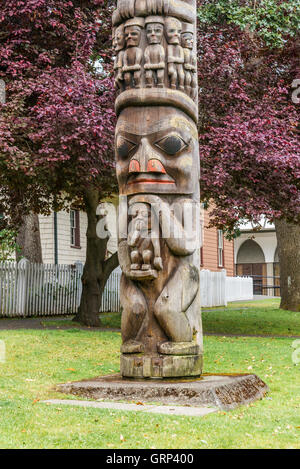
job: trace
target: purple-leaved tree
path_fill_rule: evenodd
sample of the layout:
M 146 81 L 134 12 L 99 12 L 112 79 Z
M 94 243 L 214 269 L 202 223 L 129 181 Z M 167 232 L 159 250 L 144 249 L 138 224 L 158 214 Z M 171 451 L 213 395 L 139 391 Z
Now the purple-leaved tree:
M 0 7 L 0 78 L 6 82 L 6 104 L 1 106 L 0 131 L 1 200 L 4 213 L 8 213 L 16 223 L 28 212 L 49 213 L 50 208 L 57 210 L 75 203 L 87 212 L 88 219 L 87 240 L 87 254 L 82 281 L 83 291 L 80 307 L 76 319 L 84 324 L 92 326 L 100 325 L 99 312 L 104 285 L 109 274 L 118 265 L 117 254 L 107 258 L 107 239 L 99 239 L 96 234 L 96 226 L 100 216 L 95 215 L 99 201 L 116 191 L 113 152 L 114 115 L 113 106 L 114 98 L 113 84 L 109 74 L 111 69 L 110 38 L 111 2 L 104 0 L 79 1 L 35 0 L 4 0 Z
M 262 214 L 275 221 L 278 243 L 281 274 L 282 308 L 300 312 L 300 165 L 299 142 L 299 104 L 293 95 L 292 82 L 300 77 L 299 58 L 299 34 L 298 25 L 300 10 L 299 3 L 295 1 L 283 2 L 279 0 L 257 1 L 233 0 L 199 1 L 198 57 L 199 61 L 200 111 L 200 122 L 199 126 L 201 165 L 201 191 L 203 200 L 209 203 L 214 200 L 213 223 L 233 233 L 239 218 L 259 221 Z

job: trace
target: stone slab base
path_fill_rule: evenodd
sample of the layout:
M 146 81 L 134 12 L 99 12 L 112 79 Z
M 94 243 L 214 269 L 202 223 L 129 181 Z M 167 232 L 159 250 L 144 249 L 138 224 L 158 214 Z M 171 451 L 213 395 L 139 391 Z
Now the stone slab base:
M 58 385 L 57 390 L 64 393 L 68 393 L 94 399 L 103 399 L 114 401 L 155 402 L 169 405 L 173 404 L 191 406 L 207 406 L 216 407 L 220 409 L 227 410 L 255 401 L 264 397 L 268 391 L 268 387 L 260 378 L 253 374 L 246 374 L 244 375 L 203 375 L 198 379 L 167 379 L 149 380 L 125 379 L 118 375 L 110 375 L 82 381 L 63 384 Z
M 166 355 L 158 354 L 154 356 L 125 354 L 122 354 L 120 364 L 122 376 L 132 378 L 173 378 L 189 376 L 190 377 L 200 377 L 202 370 L 202 366 L 203 362 L 202 355 Z

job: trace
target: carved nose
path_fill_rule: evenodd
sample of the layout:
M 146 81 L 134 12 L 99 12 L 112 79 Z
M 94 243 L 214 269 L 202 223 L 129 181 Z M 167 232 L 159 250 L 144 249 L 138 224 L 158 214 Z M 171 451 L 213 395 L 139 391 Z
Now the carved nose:
M 166 174 L 166 171 L 163 164 L 160 160 L 160 154 L 151 146 L 146 138 L 142 138 L 137 152 L 135 154 L 131 160 L 129 164 L 129 173 L 144 172 L 152 172 Z
M 154 172 L 159 173 L 166 174 L 166 171 L 163 165 L 159 160 L 155 159 L 152 159 L 148 161 L 147 165 L 146 172 Z M 141 170 L 140 163 L 136 159 L 132 159 L 130 162 L 129 167 L 129 173 L 143 172 Z

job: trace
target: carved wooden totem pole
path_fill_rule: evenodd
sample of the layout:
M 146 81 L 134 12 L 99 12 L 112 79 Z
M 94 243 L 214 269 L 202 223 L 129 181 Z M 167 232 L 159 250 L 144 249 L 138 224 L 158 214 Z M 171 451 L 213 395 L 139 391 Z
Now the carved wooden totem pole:
M 199 161 L 197 125 L 196 24 L 196 0 L 119 0 L 117 9 L 113 16 L 113 40 L 116 53 L 115 66 L 115 80 L 118 93 L 116 101 L 117 122 L 115 142 L 118 180 L 120 192 L 119 221 L 119 260 L 123 272 L 121 281 L 122 325 L 121 371 L 124 377 L 147 378 L 162 378 L 200 376 L 202 369 L 202 335 L 199 282 L 200 273 L 199 250 Z

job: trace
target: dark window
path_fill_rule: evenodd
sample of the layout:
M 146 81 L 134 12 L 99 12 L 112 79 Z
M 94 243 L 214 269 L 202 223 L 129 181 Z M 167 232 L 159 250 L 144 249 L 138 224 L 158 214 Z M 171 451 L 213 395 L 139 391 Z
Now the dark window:
M 224 267 L 224 238 L 222 229 L 217 231 L 218 241 L 218 267 Z
M 204 264 L 204 259 L 203 255 L 204 247 L 204 222 L 203 213 L 202 216 L 200 219 L 200 266 L 202 267 Z
M 203 251 L 203 246 L 201 246 L 200 249 L 200 265 L 202 268 L 204 264 Z
M 71 247 L 80 247 L 80 214 L 79 210 L 74 210 L 73 208 L 70 212 L 70 233 Z

